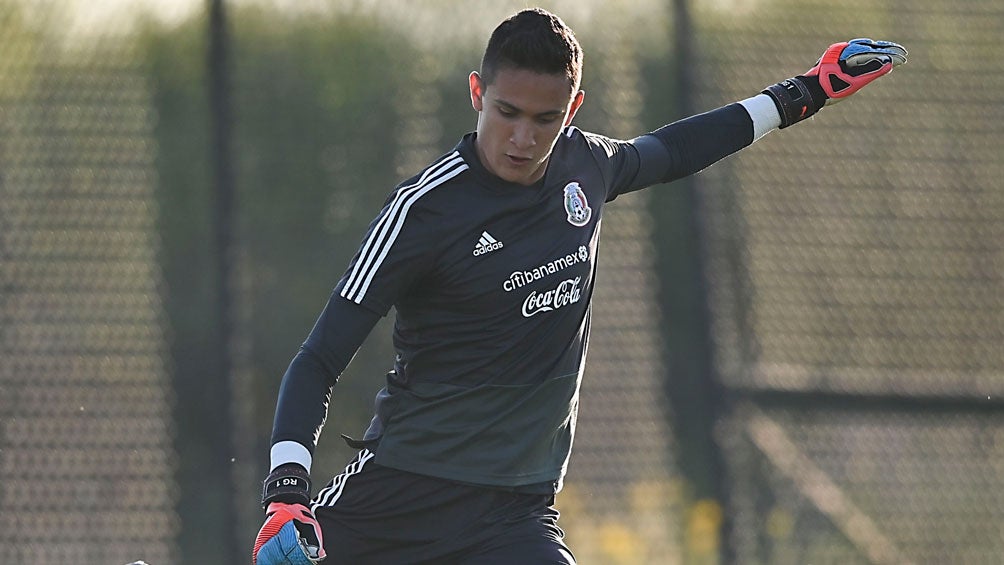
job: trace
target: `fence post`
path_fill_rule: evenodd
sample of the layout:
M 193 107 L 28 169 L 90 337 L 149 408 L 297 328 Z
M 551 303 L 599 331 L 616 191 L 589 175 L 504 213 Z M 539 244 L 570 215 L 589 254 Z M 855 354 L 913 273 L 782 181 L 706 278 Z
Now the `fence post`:
M 175 421 L 176 443 L 179 456 L 177 510 L 180 521 L 178 539 L 179 563 L 246 563 L 251 548 L 239 548 L 233 478 L 232 361 L 231 346 L 234 334 L 233 277 L 235 194 L 231 156 L 231 110 L 226 25 L 223 0 L 208 0 L 206 72 L 212 210 L 209 247 L 214 268 L 207 275 L 214 279 L 210 296 L 213 303 L 204 313 L 210 344 L 205 350 L 211 354 L 202 360 L 209 366 L 197 371 L 175 371 Z
M 209 15 L 208 68 L 208 92 L 210 105 L 212 172 L 215 190 L 214 219 L 217 266 L 217 307 L 219 372 L 215 387 L 218 392 L 215 441 L 217 446 L 212 468 L 218 472 L 221 492 L 220 504 L 223 515 L 219 540 L 226 556 L 236 563 L 240 554 L 236 529 L 237 521 L 232 470 L 233 453 L 232 383 L 233 373 L 232 348 L 235 331 L 234 324 L 235 316 L 233 287 L 235 246 L 234 235 L 236 208 L 235 188 L 231 146 L 231 131 L 232 115 L 227 25 L 224 0 L 210 0 Z
M 670 406 L 671 427 L 675 435 L 676 459 L 686 484 L 689 502 L 685 517 L 684 562 L 694 564 L 732 563 L 733 559 L 726 543 L 729 520 L 726 504 L 727 486 L 723 454 L 715 440 L 714 428 L 724 410 L 723 392 L 714 370 L 710 313 L 703 267 L 701 209 L 698 181 L 690 177 L 652 191 L 652 210 L 657 227 L 654 231 L 663 317 L 662 328 L 667 346 L 665 354 L 668 371 L 665 385 Z M 676 116 L 683 117 L 697 113 L 691 95 L 697 84 L 692 69 L 694 33 L 688 0 L 670 0 L 673 19 L 673 51 L 669 72 Z

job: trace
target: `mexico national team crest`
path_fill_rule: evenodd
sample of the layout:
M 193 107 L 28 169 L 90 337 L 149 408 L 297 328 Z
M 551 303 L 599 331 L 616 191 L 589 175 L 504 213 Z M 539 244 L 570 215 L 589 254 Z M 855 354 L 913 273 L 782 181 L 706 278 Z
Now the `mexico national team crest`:
M 591 217 L 591 211 L 585 194 L 577 182 L 571 182 L 564 187 L 564 203 L 567 214 L 567 220 L 573 225 L 579 227 L 586 225 Z

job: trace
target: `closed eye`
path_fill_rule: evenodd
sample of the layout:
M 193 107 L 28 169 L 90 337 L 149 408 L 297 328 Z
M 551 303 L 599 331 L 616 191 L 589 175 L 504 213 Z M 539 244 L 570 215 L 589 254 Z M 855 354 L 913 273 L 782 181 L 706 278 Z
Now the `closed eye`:
M 553 111 L 536 115 L 533 119 L 538 123 L 544 125 L 553 123 L 563 117 L 563 112 Z M 506 104 L 499 104 L 496 108 L 500 115 L 507 119 L 516 119 L 520 114 L 520 110 L 517 109 Z

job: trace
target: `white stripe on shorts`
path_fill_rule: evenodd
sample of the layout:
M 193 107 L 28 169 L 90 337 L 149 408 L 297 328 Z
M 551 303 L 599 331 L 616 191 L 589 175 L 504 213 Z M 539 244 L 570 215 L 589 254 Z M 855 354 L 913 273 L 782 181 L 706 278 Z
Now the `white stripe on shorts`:
M 346 467 L 344 471 L 335 477 L 322 489 L 318 493 L 311 505 L 311 510 L 315 512 L 317 508 L 322 506 L 327 507 L 332 506 L 337 502 L 341 495 L 348 478 L 361 472 L 365 464 L 376 455 L 367 449 L 363 449 L 357 455 Z

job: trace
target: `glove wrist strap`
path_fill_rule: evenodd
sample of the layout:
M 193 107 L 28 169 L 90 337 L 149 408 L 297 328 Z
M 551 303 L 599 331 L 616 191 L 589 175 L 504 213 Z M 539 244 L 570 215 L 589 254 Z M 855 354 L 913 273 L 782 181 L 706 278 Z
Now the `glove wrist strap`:
M 788 127 L 813 115 L 825 104 L 827 97 L 820 86 L 816 77 L 797 76 L 767 87 L 763 92 L 772 98 L 777 108 L 781 118 L 781 129 Z M 813 87 L 819 92 L 813 92 Z
M 270 473 L 263 483 L 262 507 L 266 507 L 270 502 L 281 502 L 289 504 L 299 504 L 308 505 L 310 501 L 309 495 L 311 488 L 309 473 L 299 464 L 289 463 L 278 467 Z

